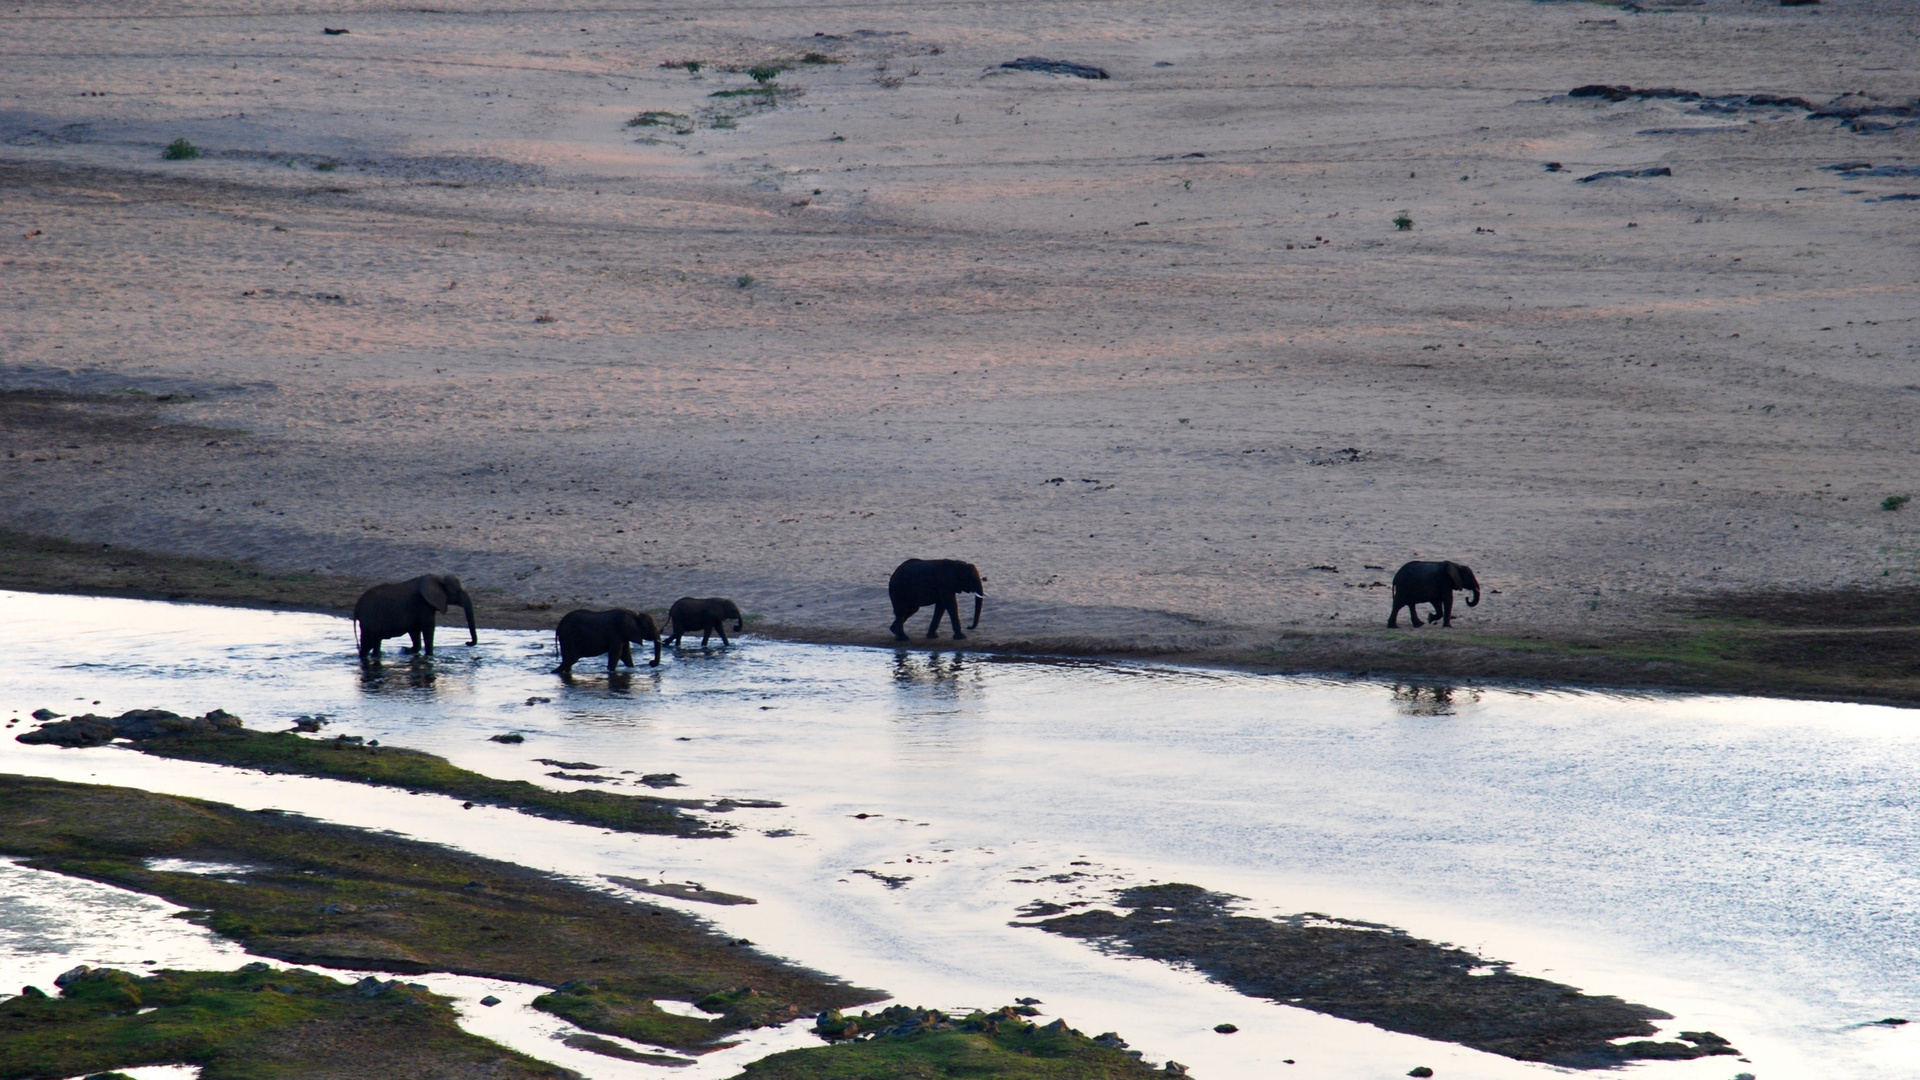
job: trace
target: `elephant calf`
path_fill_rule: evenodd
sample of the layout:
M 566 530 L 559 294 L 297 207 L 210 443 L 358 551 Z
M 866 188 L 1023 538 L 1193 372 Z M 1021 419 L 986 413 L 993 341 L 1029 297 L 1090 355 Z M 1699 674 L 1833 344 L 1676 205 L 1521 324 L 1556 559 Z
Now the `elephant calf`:
M 661 653 L 660 633 L 653 619 L 647 614 L 624 609 L 594 611 L 582 609 L 570 612 L 562 618 L 555 631 L 561 652 L 561 663 L 554 673 L 569 678 L 573 665 L 583 657 L 604 654 L 608 657 L 608 674 L 613 676 L 619 663 L 634 666 L 630 643 L 650 641 L 654 642 L 654 654 L 649 666 L 658 667 Z
M 896 568 L 889 581 L 889 594 L 895 617 L 890 627 L 897 641 L 909 640 L 903 622 L 922 607 L 931 605 L 936 609 L 927 633 L 929 639 L 935 638 L 943 613 L 949 616 L 954 640 L 964 639 L 967 635 L 961 628 L 957 604 L 957 593 L 975 594 L 974 614 L 969 629 L 977 628 L 984 599 L 983 579 L 974 564 L 952 559 L 934 560 L 909 559 Z
M 432 656 L 437 614 L 445 612 L 450 604 L 463 608 L 470 633 L 469 645 L 477 645 L 477 632 L 472 599 L 458 578 L 451 575 L 425 575 L 406 582 L 377 585 L 364 592 L 357 601 L 353 613 L 359 659 L 363 665 L 379 657 L 381 640 L 407 634 L 416 653 Z
M 1392 581 L 1393 595 L 1388 627 L 1397 627 L 1397 614 L 1401 607 L 1408 608 L 1411 625 L 1416 628 L 1423 625 L 1415 606 L 1421 603 L 1430 603 L 1434 609 L 1429 621 L 1438 619 L 1443 627 L 1451 627 L 1454 590 L 1470 590 L 1471 594 L 1467 601 L 1469 607 L 1478 606 L 1481 589 L 1472 570 L 1465 565 L 1449 561 L 1415 561 L 1406 563 L 1396 573 Z
M 742 633 L 744 624 L 742 613 L 733 600 L 722 598 L 700 598 L 684 597 L 674 602 L 668 616 L 667 642 L 677 648 L 680 644 L 682 635 L 689 631 L 698 631 L 702 633 L 701 646 L 706 647 L 712 633 L 717 632 L 722 639 L 723 645 L 730 645 L 725 624 L 728 620 L 734 621 L 734 633 Z

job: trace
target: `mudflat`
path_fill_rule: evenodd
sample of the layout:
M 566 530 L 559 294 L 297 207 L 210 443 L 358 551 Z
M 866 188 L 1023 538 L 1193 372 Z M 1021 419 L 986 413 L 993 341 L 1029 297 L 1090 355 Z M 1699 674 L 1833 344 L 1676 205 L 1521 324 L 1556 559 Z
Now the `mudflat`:
M 1913 521 L 1920 312 L 1920 47 L 1894 0 L 1788 7 L 1756 2 L 1261 5 L 1140 3 L 612 6 L 519 12 L 454 2 L 428 11 L 159 3 L 97 11 L 33 2 L 0 15 L 9 94 L 0 105 L 0 526 L 89 548 L 241 562 L 301 595 L 443 568 L 475 585 L 496 624 L 537 624 L 577 605 L 663 608 L 679 595 L 732 595 L 763 633 L 884 643 L 887 572 L 907 556 L 965 558 L 987 575 L 982 647 L 1186 656 L 1289 666 L 1555 675 L 1759 688 L 1805 651 L 1771 637 L 1770 590 L 1808 598 L 1829 653 L 1874 664 L 1871 688 L 1783 687 L 1905 701 L 1920 695 L 1920 641 L 1910 621 L 1826 625 L 1819 597 L 1913 589 L 1920 559 Z M 1451 629 L 1384 629 L 1391 570 L 1413 557 L 1470 563 L 1488 594 Z M 1732 596 L 1745 644 L 1703 643 L 1672 615 Z M 1610 668 L 1567 642 L 1612 642 Z M 1647 652 L 1649 627 L 1686 641 Z

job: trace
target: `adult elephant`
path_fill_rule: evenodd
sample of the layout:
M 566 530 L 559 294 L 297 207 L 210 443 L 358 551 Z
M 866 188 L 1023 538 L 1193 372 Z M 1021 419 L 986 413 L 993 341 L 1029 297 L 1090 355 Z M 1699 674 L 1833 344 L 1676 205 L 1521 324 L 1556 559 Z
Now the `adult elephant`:
M 1430 603 L 1434 610 L 1428 621 L 1438 620 L 1443 627 L 1450 627 L 1453 605 L 1453 593 L 1457 590 L 1469 590 L 1468 607 L 1478 606 L 1481 588 L 1472 570 L 1465 565 L 1450 561 L 1412 561 L 1402 566 L 1393 577 L 1393 604 L 1387 626 L 1397 628 L 1397 614 L 1401 607 L 1408 608 L 1411 625 L 1416 628 L 1423 625 L 1416 608 L 1419 603 Z
M 605 654 L 608 659 L 608 675 L 614 675 L 620 662 L 634 667 L 630 643 L 653 641 L 654 654 L 649 666 L 658 667 L 661 653 L 660 633 L 654 620 L 645 613 L 616 608 L 602 611 L 574 610 L 562 618 L 555 631 L 561 652 L 561 663 L 554 673 L 566 678 L 571 676 L 573 665 L 583 657 Z
M 725 623 L 730 620 L 734 622 L 734 633 L 743 632 L 744 623 L 741 611 L 732 600 L 724 598 L 701 598 L 683 597 L 673 604 L 668 615 L 667 643 L 679 647 L 682 635 L 692 630 L 702 633 L 701 646 L 706 647 L 712 633 L 717 632 L 722 639 L 723 645 L 730 645 Z
M 477 645 L 477 632 L 471 595 L 456 576 L 428 574 L 403 582 L 378 585 L 365 591 L 356 602 L 353 613 L 359 657 L 362 665 L 379 658 L 382 640 L 407 634 L 415 654 L 432 656 L 437 615 L 446 612 L 450 604 L 464 609 L 470 635 L 469 646 Z
M 931 560 L 909 559 L 896 568 L 889 581 L 889 594 L 895 616 L 890 628 L 897 641 L 908 641 L 903 621 L 925 606 L 932 605 L 935 609 L 926 637 L 934 639 L 943 613 L 949 616 L 954 640 L 964 639 L 967 635 L 961 628 L 957 604 L 957 593 L 975 594 L 974 614 L 968 629 L 977 628 L 985 593 L 981 576 L 974 564 L 952 559 Z

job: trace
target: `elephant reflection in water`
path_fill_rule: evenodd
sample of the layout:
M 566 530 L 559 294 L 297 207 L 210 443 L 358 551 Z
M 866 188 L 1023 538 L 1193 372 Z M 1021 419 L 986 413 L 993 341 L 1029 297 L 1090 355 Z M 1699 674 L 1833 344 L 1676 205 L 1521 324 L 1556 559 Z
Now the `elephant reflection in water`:
M 1456 714 L 1456 706 L 1475 704 L 1481 699 L 1480 691 L 1439 684 L 1396 684 L 1392 689 L 1392 698 L 1399 712 L 1408 716 L 1449 716 Z

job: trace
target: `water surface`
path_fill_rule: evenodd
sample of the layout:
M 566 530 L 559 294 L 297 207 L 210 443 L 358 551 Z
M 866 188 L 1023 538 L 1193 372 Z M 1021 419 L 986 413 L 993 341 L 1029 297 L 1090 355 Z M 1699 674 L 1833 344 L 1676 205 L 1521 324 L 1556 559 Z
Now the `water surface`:
M 1624 696 L 1349 683 L 1126 664 L 1018 662 L 973 655 L 743 642 L 731 648 L 686 648 L 611 684 L 590 661 L 571 687 L 551 675 L 550 634 L 485 630 L 480 647 L 446 646 L 431 664 L 392 663 L 371 681 L 354 666 L 350 626 L 332 617 L 117 600 L 0 593 L 9 663 L 0 676 L 0 719 L 45 706 L 60 712 L 226 708 L 260 729 L 326 713 L 327 731 L 429 750 L 488 774 L 575 788 L 536 758 L 601 765 L 610 789 L 645 794 L 639 775 L 673 772 L 686 784 L 665 794 L 780 800 L 783 808 L 728 811 L 729 841 L 617 835 L 439 798 L 149 758 L 120 748 L 72 752 L 0 742 L 4 769 L 266 805 L 397 831 L 601 883 L 604 873 L 690 882 L 759 898 L 754 907 L 683 906 L 775 953 L 924 1005 L 990 1007 L 1027 994 L 1087 1033 L 1117 1029 L 1153 1060 L 1179 1059 L 1201 1077 L 1398 1075 L 1420 1063 L 1447 1077 L 1539 1076 L 1545 1069 L 1244 998 L 1194 975 L 1006 924 L 1030 899 L 1097 899 L 1115 885 L 1181 879 L 1238 894 L 1254 912 L 1316 911 L 1388 923 L 1514 962 L 1518 970 L 1656 1005 L 1677 1015 L 1666 1031 L 1715 1029 L 1752 1058 L 1634 1065 L 1658 1077 L 1912 1076 L 1920 1072 L 1920 1035 L 1863 1023 L 1920 1012 L 1920 863 L 1913 804 L 1920 754 L 1912 713 L 1891 708 L 1724 697 Z M 0 929 L 0 952 L 32 953 L 33 934 Z M 612 1063 L 594 1075 L 669 1074 Z M 525 734 L 520 746 L 487 741 L 506 731 Z

